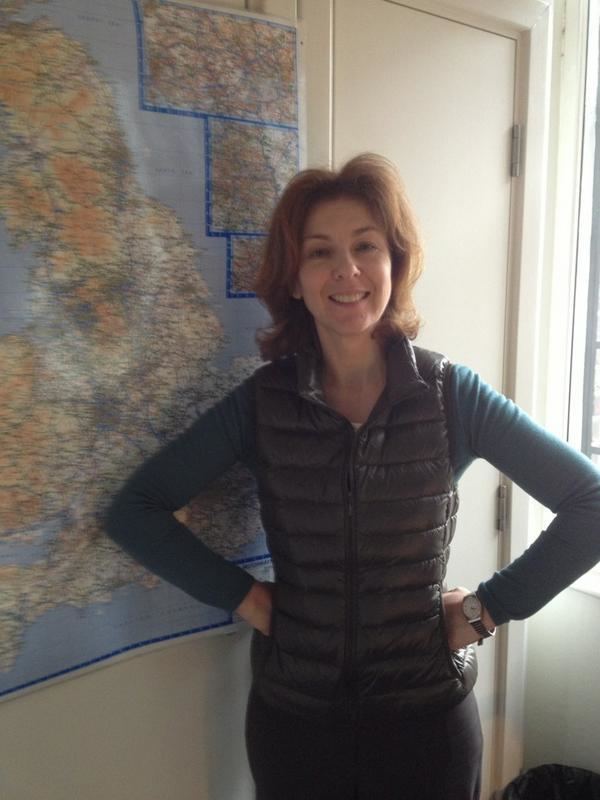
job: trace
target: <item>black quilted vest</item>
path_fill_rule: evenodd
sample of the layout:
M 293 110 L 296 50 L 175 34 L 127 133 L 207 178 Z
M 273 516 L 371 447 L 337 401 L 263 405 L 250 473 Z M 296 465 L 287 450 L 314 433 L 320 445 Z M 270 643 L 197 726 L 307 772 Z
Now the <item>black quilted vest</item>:
M 358 430 L 324 403 L 319 383 L 319 359 L 304 355 L 268 364 L 256 373 L 258 479 L 262 516 L 276 576 L 272 636 L 255 633 L 253 644 L 254 687 L 268 703 L 305 715 L 352 708 L 364 716 L 421 713 L 455 704 L 471 690 L 477 673 L 473 649 L 451 652 L 446 643 L 441 597 L 450 544 L 455 528 L 458 499 L 451 466 L 444 396 L 444 378 L 448 363 L 442 356 L 410 345 L 404 338 L 387 349 L 387 386 L 366 423 Z

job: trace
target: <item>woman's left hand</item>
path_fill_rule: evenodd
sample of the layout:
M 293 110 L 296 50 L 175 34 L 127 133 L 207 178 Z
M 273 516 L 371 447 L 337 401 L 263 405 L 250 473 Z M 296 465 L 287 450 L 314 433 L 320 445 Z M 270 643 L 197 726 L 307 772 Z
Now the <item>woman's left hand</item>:
M 442 594 L 448 643 L 451 650 L 456 650 L 477 642 L 480 637 L 465 617 L 462 606 L 463 598 L 472 591 L 460 586 Z M 482 619 L 484 625 L 489 631 L 495 627 L 495 623 L 485 608 L 483 608 Z

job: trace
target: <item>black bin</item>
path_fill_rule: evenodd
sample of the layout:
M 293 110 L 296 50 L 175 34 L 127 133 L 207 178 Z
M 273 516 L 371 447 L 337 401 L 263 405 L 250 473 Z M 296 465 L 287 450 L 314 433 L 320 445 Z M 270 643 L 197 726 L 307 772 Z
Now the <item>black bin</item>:
M 547 764 L 530 769 L 512 781 L 504 790 L 501 800 L 600 800 L 600 775 L 587 770 L 556 764 Z

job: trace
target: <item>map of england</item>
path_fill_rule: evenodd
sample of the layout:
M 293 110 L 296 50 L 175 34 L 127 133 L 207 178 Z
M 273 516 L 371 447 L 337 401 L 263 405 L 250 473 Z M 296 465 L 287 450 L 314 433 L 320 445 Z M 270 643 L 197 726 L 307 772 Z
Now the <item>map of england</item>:
M 258 366 L 252 335 L 265 318 L 251 290 L 270 212 L 283 186 L 299 167 L 297 30 L 263 17 L 153 0 L 13 0 L 0 3 L 0 412 L 0 697 L 11 694 L 145 645 L 231 623 L 228 615 L 202 606 L 138 567 L 105 536 L 100 520 L 113 495 L 133 469 Z M 210 546 L 259 575 L 269 568 L 252 478 L 240 466 L 191 503 L 190 527 Z

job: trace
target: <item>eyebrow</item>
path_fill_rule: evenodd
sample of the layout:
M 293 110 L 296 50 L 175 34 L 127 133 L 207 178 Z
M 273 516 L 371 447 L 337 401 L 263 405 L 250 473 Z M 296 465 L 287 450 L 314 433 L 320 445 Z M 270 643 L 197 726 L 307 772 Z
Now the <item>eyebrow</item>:
M 382 232 L 378 228 L 374 226 L 368 225 L 356 229 L 352 231 L 352 235 L 360 235 L 364 233 L 369 231 L 373 231 L 381 234 Z M 303 237 L 303 241 L 306 241 L 310 239 L 329 240 L 332 238 L 326 234 L 316 233 Z

